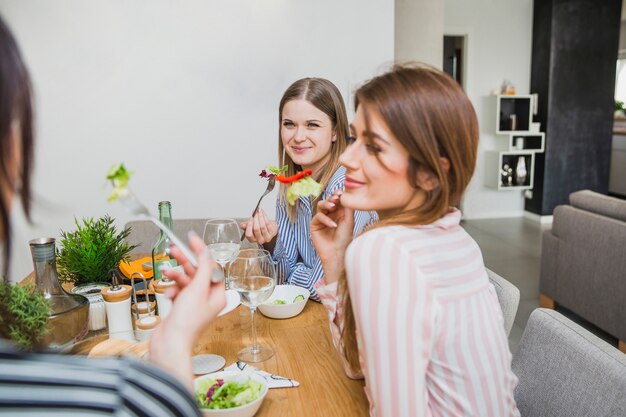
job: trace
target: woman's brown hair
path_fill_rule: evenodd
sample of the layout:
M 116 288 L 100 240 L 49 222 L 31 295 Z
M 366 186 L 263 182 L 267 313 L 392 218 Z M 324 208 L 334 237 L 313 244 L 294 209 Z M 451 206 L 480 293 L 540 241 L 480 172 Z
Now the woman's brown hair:
M 329 161 L 320 172 L 316 174 L 316 179 L 324 189 L 339 166 L 339 157 L 346 147 L 349 130 L 345 106 L 341 93 L 333 83 L 325 79 L 319 78 L 304 78 L 293 83 L 284 93 L 279 103 L 279 137 L 278 158 L 280 167 L 287 165 L 288 169 L 287 175 L 292 175 L 303 168 L 296 165 L 290 157 L 285 152 L 281 137 L 281 128 L 284 107 L 289 101 L 303 99 L 310 103 L 329 117 L 337 139 L 331 145 Z M 297 218 L 297 208 L 299 203 L 297 201 L 295 206 L 287 205 L 287 210 L 290 221 L 295 222 Z M 281 185 L 280 198 L 285 199 L 286 186 Z M 312 207 L 317 207 L 317 202 L 322 196 L 318 196 L 312 203 Z
M 12 189 L 18 193 L 26 216 L 30 221 L 30 211 L 31 189 L 30 184 L 33 162 L 33 148 L 34 142 L 32 96 L 30 78 L 21 56 L 18 46 L 8 27 L 0 16 L 0 190 Z M 4 197 L 0 192 L 0 243 L 3 248 L 3 269 L 0 273 L 5 276 L 8 274 L 11 251 L 11 226 L 9 216 L 10 201 L 5 201 Z M 20 146 L 21 150 L 18 178 L 10 178 L 10 167 L 18 161 L 9 161 L 13 153 L 13 146 Z M 20 144 L 16 144 L 12 137 L 15 124 L 21 134 Z
M 419 225 L 430 224 L 447 214 L 453 205 L 458 204 L 474 172 L 479 138 L 478 122 L 471 102 L 460 86 L 446 74 L 425 64 L 412 63 L 401 65 L 395 65 L 390 71 L 371 80 L 358 89 L 355 95 L 355 108 L 361 106 L 365 114 L 366 123 L 372 111 L 380 116 L 394 136 L 409 153 L 409 164 L 408 177 L 415 188 L 419 188 L 417 173 L 426 172 L 436 179 L 437 186 L 426 193 L 426 199 L 423 205 L 416 209 L 399 213 L 377 223 L 374 227 L 393 225 Z M 359 362 L 356 335 L 356 323 L 350 300 L 345 272 L 339 280 L 339 290 L 343 297 L 345 318 L 342 339 L 344 354 L 353 370 L 359 370 Z M 374 145 L 372 137 L 366 139 Z

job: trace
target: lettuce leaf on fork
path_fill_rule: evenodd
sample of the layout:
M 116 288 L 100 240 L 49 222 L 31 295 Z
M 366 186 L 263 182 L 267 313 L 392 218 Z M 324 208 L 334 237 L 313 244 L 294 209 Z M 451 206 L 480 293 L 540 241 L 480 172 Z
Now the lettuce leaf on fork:
M 126 169 L 123 163 L 115 163 L 108 172 L 106 179 L 111 181 L 113 185 L 113 190 L 107 199 L 110 203 L 114 201 L 121 197 L 124 197 L 128 192 L 127 185 L 131 177 L 134 173 Z
M 322 186 L 312 178 L 308 176 L 293 183 L 287 188 L 286 193 L 286 197 L 287 201 L 290 205 L 294 205 L 300 196 L 310 196 L 317 197 L 322 191 Z

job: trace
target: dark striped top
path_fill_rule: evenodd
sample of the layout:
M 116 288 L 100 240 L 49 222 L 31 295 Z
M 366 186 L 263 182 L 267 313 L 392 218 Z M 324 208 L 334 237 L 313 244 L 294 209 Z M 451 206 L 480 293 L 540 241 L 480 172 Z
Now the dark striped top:
M 285 199 L 278 198 L 276 208 L 276 220 L 278 227 L 277 241 L 272 257 L 276 263 L 278 282 L 300 286 L 309 289 L 312 299 L 319 300 L 314 286 L 324 275 L 320 259 L 316 252 L 311 239 L 310 226 L 313 214 L 313 208 L 309 197 L 300 197 L 297 214 L 297 223 L 292 223 L 288 217 Z M 345 178 L 345 167 L 341 167 L 336 170 L 322 194 L 321 200 L 326 199 L 332 195 L 334 191 L 339 189 L 343 190 Z M 373 222 L 378 220 L 377 214 L 374 212 L 354 211 L 354 236 L 358 236 L 364 227 Z
M 25 416 L 99 416 L 103 415 L 126 416 L 201 416 L 192 396 L 178 380 L 161 370 L 134 360 L 123 358 L 89 359 L 85 357 L 50 354 L 31 354 L 14 351 L 10 346 L 0 341 L 0 415 L 20 417 Z

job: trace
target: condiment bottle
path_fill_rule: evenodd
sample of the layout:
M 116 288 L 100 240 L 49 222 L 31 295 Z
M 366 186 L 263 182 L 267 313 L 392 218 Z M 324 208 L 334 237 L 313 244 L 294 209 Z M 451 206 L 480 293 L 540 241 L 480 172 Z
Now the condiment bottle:
M 168 298 L 165 294 L 168 288 L 172 288 L 176 286 L 176 282 L 165 278 L 158 281 L 154 281 L 153 285 L 158 309 L 158 313 L 162 321 L 168 316 L 172 306 L 172 300 Z
M 139 318 L 139 319 L 150 316 L 153 316 L 156 309 L 156 303 L 153 301 L 143 301 L 134 303 L 131 308 L 134 316 Z
M 148 316 L 135 320 L 135 336 L 138 341 L 143 341 L 148 340 L 150 336 L 154 329 L 161 323 L 161 319 L 157 316 Z
M 112 287 L 102 289 L 101 293 L 104 299 L 109 330 L 109 338 L 126 340 L 134 342 L 135 340 L 133 333 L 132 321 L 130 311 L 132 288 L 128 285 L 116 285 Z

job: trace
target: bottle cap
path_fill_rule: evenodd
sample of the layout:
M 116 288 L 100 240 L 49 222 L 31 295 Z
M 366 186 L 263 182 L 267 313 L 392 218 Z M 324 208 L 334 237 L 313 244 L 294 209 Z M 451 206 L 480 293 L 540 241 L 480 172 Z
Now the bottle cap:
M 159 317 L 157 316 L 147 316 L 149 317 L 144 317 L 136 320 L 135 325 L 136 329 L 147 330 L 153 329 L 154 328 L 159 325 L 161 321 Z
M 169 288 L 172 288 L 176 286 L 176 282 L 172 280 L 162 279 L 161 280 L 157 280 L 153 282 L 154 291 L 157 293 L 162 294 Z
M 105 301 L 110 302 L 116 302 L 123 301 L 130 298 L 132 290 L 129 285 L 120 285 L 117 287 L 112 287 L 104 288 L 100 291 Z

